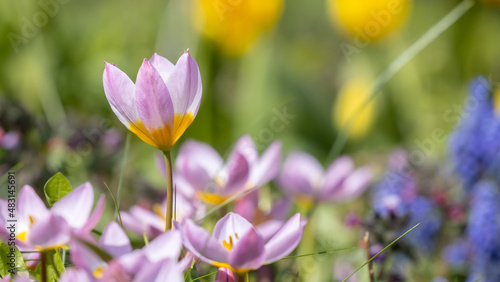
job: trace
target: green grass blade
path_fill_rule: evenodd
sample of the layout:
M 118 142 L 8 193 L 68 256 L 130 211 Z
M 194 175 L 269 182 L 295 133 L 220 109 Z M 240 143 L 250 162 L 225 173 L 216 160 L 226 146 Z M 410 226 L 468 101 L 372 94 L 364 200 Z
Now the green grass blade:
M 475 0 L 465 0 L 460 3 L 450 12 L 437 23 L 433 26 L 393 61 L 389 65 L 372 83 L 370 96 L 364 103 L 357 108 L 356 112 L 359 113 L 376 97 L 381 89 L 397 72 L 426 47 L 456 22 L 469 10 L 475 5 Z M 349 131 L 352 125 L 357 119 L 359 115 L 354 115 L 340 130 L 329 154 L 327 160 L 329 162 L 341 152 L 347 140 Z
M 360 270 L 378 256 L 394 244 L 399 240 L 405 236 L 413 230 L 418 226 L 421 224 L 419 223 L 418 223 L 410 229 L 393 241 L 383 249 L 376 254 L 362 265 L 359 267 L 347 277 L 341 282 L 343 282 L 347 281 L 347 280 Z
M 117 201 L 113 193 L 109 187 L 106 183 L 104 183 L 106 187 L 111 195 L 112 198 L 115 205 L 115 209 L 118 216 L 120 225 L 123 230 L 123 226 L 121 217 L 120 212 L 119 210 Z
M 311 253 L 298 255 L 292 256 L 288 256 L 281 259 L 282 260 L 288 259 L 299 258 L 309 256 L 317 255 L 328 254 L 336 252 L 351 250 L 352 250 L 356 249 L 354 247 L 350 247 L 348 248 L 336 249 L 327 251 L 323 251 Z

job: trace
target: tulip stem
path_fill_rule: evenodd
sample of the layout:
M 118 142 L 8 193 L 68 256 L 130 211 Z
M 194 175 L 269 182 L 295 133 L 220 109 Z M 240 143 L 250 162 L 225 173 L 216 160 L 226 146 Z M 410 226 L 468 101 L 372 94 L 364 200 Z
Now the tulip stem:
M 172 226 L 173 196 L 173 185 L 172 168 L 172 164 L 170 151 L 163 151 L 164 155 L 166 171 L 167 185 L 167 195 L 166 220 L 166 226 L 165 231 L 166 231 L 170 230 Z
M 43 282 L 47 282 L 47 252 L 45 251 L 43 251 L 39 254 L 41 254 L 41 281 Z

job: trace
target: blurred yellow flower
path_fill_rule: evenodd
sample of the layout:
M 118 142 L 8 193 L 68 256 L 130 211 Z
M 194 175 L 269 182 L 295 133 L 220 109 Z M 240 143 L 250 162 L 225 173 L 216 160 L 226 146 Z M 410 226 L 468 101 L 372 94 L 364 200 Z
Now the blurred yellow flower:
M 361 79 L 355 79 L 350 81 L 342 87 L 334 103 L 332 116 L 335 125 L 339 130 L 345 127 L 354 117 L 355 119 L 349 130 L 349 138 L 353 138 L 355 139 L 361 137 L 367 133 L 373 123 L 376 110 L 374 100 L 365 105 L 371 93 L 371 87 L 368 81 Z
M 195 0 L 193 16 L 194 22 L 199 31 L 212 40 L 219 46 L 226 55 L 233 56 L 238 56 L 244 53 L 255 39 L 263 32 L 272 28 L 281 14 L 283 6 L 283 0 Z
M 332 20 L 337 27 L 353 36 L 364 45 L 372 41 L 378 40 L 384 37 L 392 31 L 399 27 L 404 22 L 407 17 L 411 7 L 411 0 L 328 0 L 329 4 L 329 10 Z

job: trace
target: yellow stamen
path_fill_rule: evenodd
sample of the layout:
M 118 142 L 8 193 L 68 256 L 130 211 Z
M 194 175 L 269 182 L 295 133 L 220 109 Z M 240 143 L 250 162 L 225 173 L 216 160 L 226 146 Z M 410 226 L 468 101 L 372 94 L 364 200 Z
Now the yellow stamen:
M 97 268 L 96 268 L 93 273 L 94 277 L 98 278 L 98 279 L 103 277 L 103 273 L 105 269 L 105 268 L 101 266 Z
M 198 194 L 199 198 L 200 198 L 205 202 L 214 205 L 218 205 L 222 203 L 229 198 L 225 197 L 216 194 L 208 193 L 202 193 L 202 192 Z
M 222 242 L 224 247 L 229 251 L 231 251 L 231 250 L 233 246 L 232 236 L 229 236 L 229 243 L 225 240 Z
M 36 218 L 31 216 L 30 214 L 29 218 L 30 222 L 30 227 L 36 222 Z
M 27 232 L 25 232 L 27 231 L 23 232 L 17 235 L 17 237 L 20 241 L 25 242 L 26 242 L 27 238 Z

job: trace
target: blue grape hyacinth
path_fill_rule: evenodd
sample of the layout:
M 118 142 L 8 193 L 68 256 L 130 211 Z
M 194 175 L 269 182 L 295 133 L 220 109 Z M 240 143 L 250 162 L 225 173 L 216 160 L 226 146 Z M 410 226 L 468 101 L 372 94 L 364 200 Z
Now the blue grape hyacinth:
M 476 281 L 479 279 L 486 282 L 491 281 L 500 281 L 500 194 L 498 185 L 490 181 L 483 181 L 476 184 L 474 188 L 470 207 L 469 222 L 466 232 L 471 248 L 471 267 L 468 281 Z

